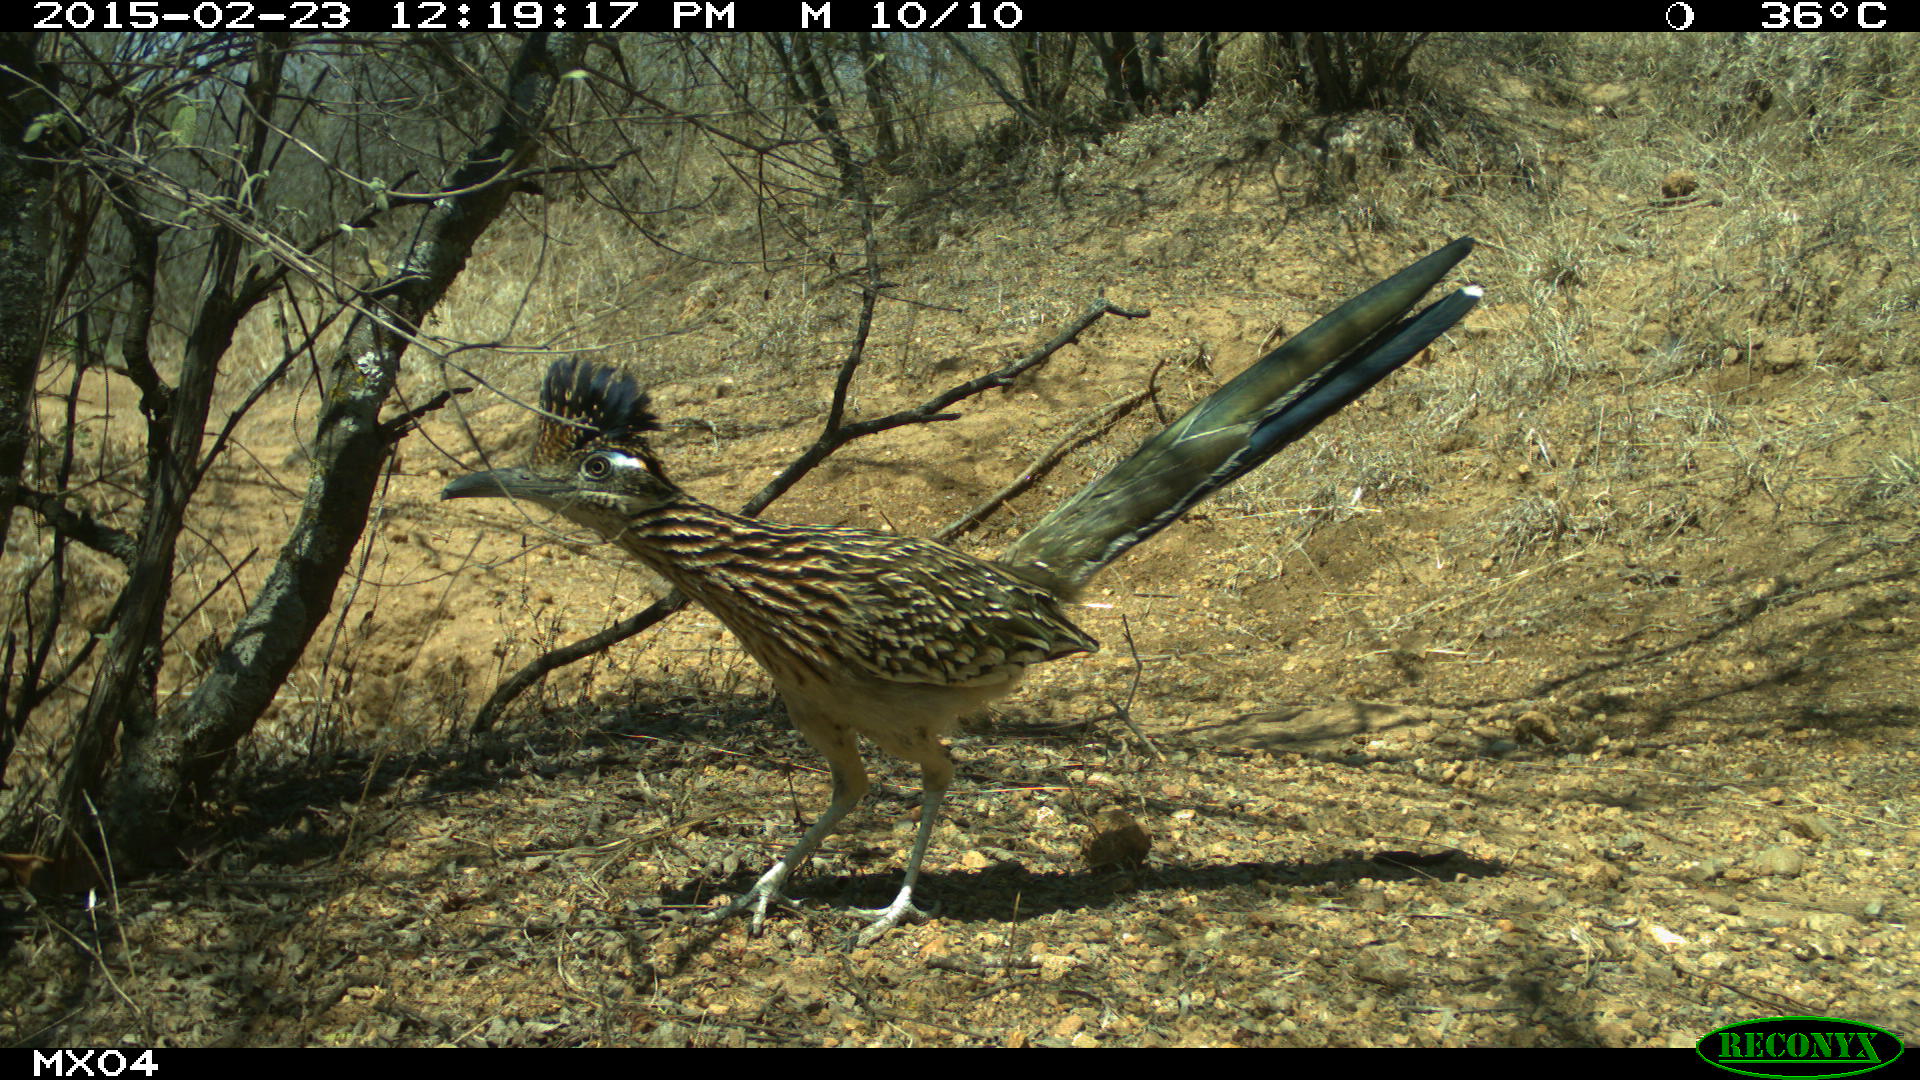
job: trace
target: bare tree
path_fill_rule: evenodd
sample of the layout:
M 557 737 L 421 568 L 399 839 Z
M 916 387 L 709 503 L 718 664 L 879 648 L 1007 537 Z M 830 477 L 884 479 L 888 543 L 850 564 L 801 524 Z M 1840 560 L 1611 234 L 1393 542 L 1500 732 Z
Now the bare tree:
M 363 528 L 388 454 L 420 415 L 444 402 L 444 395 L 383 418 L 402 353 L 548 144 L 548 117 L 563 81 L 580 63 L 586 41 L 573 35 L 532 35 L 521 42 L 504 72 L 486 75 L 480 52 L 434 38 L 407 50 L 391 43 L 343 43 L 270 34 L 256 37 L 61 39 L 58 53 L 41 59 L 39 86 L 57 74 L 64 83 L 57 117 L 67 143 L 36 166 L 59 173 L 69 209 L 106 205 L 114 225 L 62 240 L 70 262 L 56 273 L 80 284 L 62 300 L 78 367 L 106 353 L 92 326 L 120 325 L 117 373 L 134 384 L 147 422 L 144 476 L 129 489 L 138 499 L 138 526 L 127 534 L 108 526 L 58 489 L 29 502 L 60 535 L 112 550 L 127 565 L 73 730 L 53 806 L 68 842 L 97 835 L 92 811 L 121 855 L 165 851 L 171 817 L 225 761 L 263 713 L 324 617 Z M 168 642 L 166 615 L 181 586 L 176 567 L 188 512 L 241 416 L 301 357 L 338 313 L 347 327 L 317 373 L 326 393 L 314 433 L 314 466 L 301 508 L 273 568 L 195 686 L 162 708 L 155 683 Z M 305 327 L 208 444 L 214 390 L 242 318 L 275 295 L 298 308 Z M 464 120 L 452 97 L 402 87 L 455 83 L 493 116 L 436 185 L 403 191 L 409 175 L 438 167 L 408 146 L 445 141 Z M 386 128 L 344 120 L 321 88 L 343 78 L 353 101 L 429 100 L 444 110 L 399 117 L 361 105 Z M 390 253 L 359 262 L 374 273 L 357 284 L 331 260 L 374 228 L 395 236 Z M 317 299 L 338 307 L 310 320 L 305 309 Z M 178 356 L 176 371 L 155 358 L 161 345 Z
M 1412 56 L 1428 35 L 1423 33 L 1383 32 L 1316 32 L 1275 35 L 1283 74 L 1300 87 L 1319 113 L 1336 113 L 1397 103 L 1405 96 L 1412 82 L 1409 67 Z
M 316 463 L 301 514 L 273 570 L 204 681 L 159 726 L 129 741 L 108 816 L 113 835 L 136 841 L 184 789 L 208 778 L 258 718 L 327 613 L 333 594 L 366 521 L 383 459 L 417 416 L 417 409 L 383 422 L 378 415 L 392 388 L 400 357 L 418 326 L 464 267 L 476 239 L 501 214 L 523 171 L 539 153 L 541 130 L 562 77 L 579 63 L 585 42 L 578 35 L 530 38 L 505 80 L 501 108 L 488 138 L 456 169 L 422 220 L 395 252 L 387 279 L 368 291 L 328 365 L 327 382 L 332 391 L 317 424 Z

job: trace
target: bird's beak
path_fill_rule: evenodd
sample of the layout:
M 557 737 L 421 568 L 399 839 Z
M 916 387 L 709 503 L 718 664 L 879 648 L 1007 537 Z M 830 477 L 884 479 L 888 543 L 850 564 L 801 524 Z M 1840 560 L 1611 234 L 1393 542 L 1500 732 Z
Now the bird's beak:
M 527 499 L 545 504 L 559 493 L 560 484 L 519 468 L 503 468 L 472 473 L 455 479 L 441 491 L 442 500 L 495 497 Z

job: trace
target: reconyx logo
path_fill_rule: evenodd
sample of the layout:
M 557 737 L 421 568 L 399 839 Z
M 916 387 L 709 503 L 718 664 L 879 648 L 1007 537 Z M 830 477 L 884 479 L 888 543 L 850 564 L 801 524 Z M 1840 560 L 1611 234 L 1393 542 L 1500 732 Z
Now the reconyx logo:
M 1900 1040 L 1886 1031 L 1855 1021 L 1828 1017 L 1794 1016 L 1766 1018 L 1733 1023 L 1708 1033 L 1696 1043 L 1696 1051 L 1710 1063 L 1728 1071 L 1749 1076 L 1798 1080 L 1852 1076 L 1878 1069 L 1895 1061 L 1904 1051 Z

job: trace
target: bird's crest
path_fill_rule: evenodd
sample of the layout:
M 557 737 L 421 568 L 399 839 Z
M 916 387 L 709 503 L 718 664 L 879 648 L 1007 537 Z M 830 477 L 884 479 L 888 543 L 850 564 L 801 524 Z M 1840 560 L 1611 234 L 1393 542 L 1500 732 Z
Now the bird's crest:
M 572 358 L 554 360 L 547 373 L 540 396 L 541 414 L 532 456 L 540 464 L 557 463 L 591 444 L 609 445 L 642 451 L 642 460 L 653 460 L 643 433 L 661 429 L 649 406 L 649 399 L 633 377 L 609 367 Z

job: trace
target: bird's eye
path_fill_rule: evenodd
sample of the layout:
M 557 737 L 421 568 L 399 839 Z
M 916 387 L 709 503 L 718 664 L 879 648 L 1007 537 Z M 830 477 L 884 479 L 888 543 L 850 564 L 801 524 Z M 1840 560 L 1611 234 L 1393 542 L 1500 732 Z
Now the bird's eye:
M 604 454 L 593 454 L 586 458 L 581 465 L 581 473 L 586 479 L 597 481 L 606 479 L 615 471 L 612 463 Z

